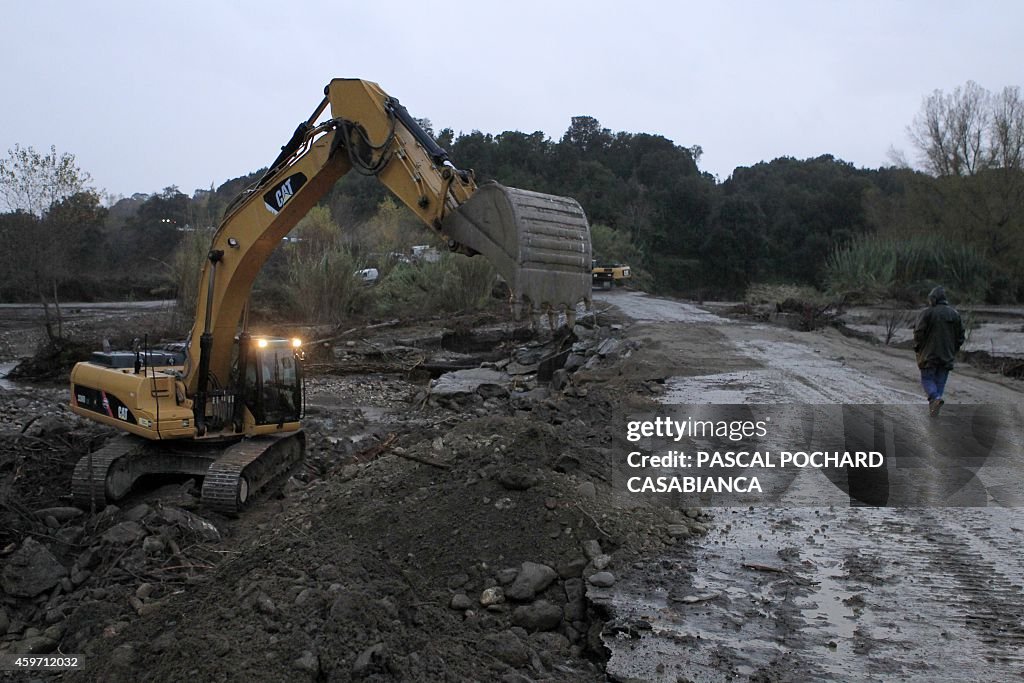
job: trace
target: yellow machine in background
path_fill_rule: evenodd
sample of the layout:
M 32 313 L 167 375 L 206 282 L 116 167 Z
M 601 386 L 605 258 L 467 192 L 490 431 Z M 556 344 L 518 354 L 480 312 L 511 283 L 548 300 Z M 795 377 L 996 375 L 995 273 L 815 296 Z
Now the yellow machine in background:
M 299 126 L 267 173 L 230 206 L 213 240 L 201 277 L 196 320 L 180 352 L 143 350 L 94 354 L 93 360 L 77 364 L 71 374 L 71 406 L 76 413 L 131 433 L 79 461 L 72 480 L 75 503 L 87 506 L 124 497 L 138 477 L 151 473 L 185 473 L 203 477 L 203 502 L 225 512 L 236 512 L 256 492 L 289 470 L 303 456 L 301 346 L 299 341 L 254 337 L 246 330 L 244 313 L 255 277 L 282 240 L 340 177 L 351 170 L 377 177 L 429 227 L 446 238 L 452 251 L 484 255 L 509 284 L 517 309 L 565 311 L 571 326 L 577 302 L 590 300 L 590 231 L 582 208 L 572 199 L 489 184 L 478 187 L 471 171 L 458 170 L 399 102 L 368 81 L 336 78 L 325 88 L 325 96 L 310 118 Z
M 597 260 L 592 260 L 592 286 L 596 288 L 610 289 L 614 286 L 623 286 L 631 277 L 631 272 L 629 266 L 618 264 L 611 264 L 599 265 Z

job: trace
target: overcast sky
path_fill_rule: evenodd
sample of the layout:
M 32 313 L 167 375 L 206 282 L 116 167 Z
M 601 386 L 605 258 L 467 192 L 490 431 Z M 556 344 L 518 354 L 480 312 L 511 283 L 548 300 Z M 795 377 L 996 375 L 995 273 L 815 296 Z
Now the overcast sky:
M 911 152 L 906 132 L 925 95 L 973 81 L 992 91 L 1024 83 L 1024 2 L 826 2 L 688 2 L 517 0 L 513 2 L 346 1 L 324 2 L 73 2 L 0 0 L 6 7 L 0 52 L 5 69 L 0 124 L 0 155 L 17 144 L 73 153 L 99 189 L 117 195 L 157 191 L 174 184 L 188 194 L 269 165 L 298 123 L 311 113 L 331 77 L 357 77 L 377 82 L 415 115 L 459 132 L 541 131 L 558 141 L 576 115 L 591 115 L 612 131 L 659 133 L 681 145 L 703 147 L 702 168 L 725 180 L 735 168 L 782 156 L 806 158 L 828 153 L 864 168 L 887 165 L 890 146 Z

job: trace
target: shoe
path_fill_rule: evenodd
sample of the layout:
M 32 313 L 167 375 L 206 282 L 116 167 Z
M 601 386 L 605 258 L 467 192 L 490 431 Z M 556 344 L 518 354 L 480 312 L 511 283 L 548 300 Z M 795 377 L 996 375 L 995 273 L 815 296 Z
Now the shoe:
M 940 398 L 929 400 L 929 413 L 931 417 L 938 417 L 941 408 L 944 404 L 944 400 Z

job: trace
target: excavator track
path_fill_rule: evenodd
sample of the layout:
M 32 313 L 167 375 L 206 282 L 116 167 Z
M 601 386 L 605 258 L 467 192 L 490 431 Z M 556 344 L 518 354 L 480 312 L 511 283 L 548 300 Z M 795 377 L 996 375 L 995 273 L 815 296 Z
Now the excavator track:
M 72 497 L 75 505 L 86 510 L 102 510 L 108 503 L 119 500 L 128 494 L 137 479 L 148 474 L 186 474 L 203 478 L 202 503 L 224 514 L 236 514 L 256 495 L 286 477 L 303 458 L 305 447 L 305 433 L 296 433 L 244 439 L 227 446 L 214 447 L 211 443 L 200 446 L 151 441 L 132 435 L 120 435 L 98 450 L 82 457 L 76 465 L 72 478 Z
M 223 514 L 234 515 L 241 511 L 252 498 L 286 477 L 302 460 L 305 448 L 305 435 L 302 431 L 288 434 L 249 438 L 232 446 L 210 466 L 206 473 L 202 489 L 202 500 L 203 504 Z
M 109 500 L 118 500 L 129 491 L 134 480 L 130 473 L 130 460 L 139 456 L 147 449 L 147 442 L 137 437 L 125 434 L 115 438 L 98 450 L 82 457 L 76 465 L 72 478 L 72 497 L 75 505 L 84 509 L 103 509 Z

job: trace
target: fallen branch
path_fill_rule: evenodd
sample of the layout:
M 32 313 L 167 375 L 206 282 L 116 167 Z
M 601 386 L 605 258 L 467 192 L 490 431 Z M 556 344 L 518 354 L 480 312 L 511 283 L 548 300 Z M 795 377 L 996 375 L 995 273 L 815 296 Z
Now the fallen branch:
M 416 455 L 405 452 L 395 452 L 393 453 L 399 457 L 420 463 L 443 469 L 451 469 L 451 465 L 447 463 L 439 461 L 423 456 Z
M 604 531 L 597 522 L 595 518 L 588 512 L 578 503 L 576 503 L 575 507 L 588 517 L 598 531 L 605 536 L 610 538 L 611 536 L 608 532 Z

